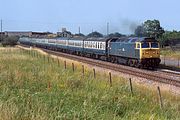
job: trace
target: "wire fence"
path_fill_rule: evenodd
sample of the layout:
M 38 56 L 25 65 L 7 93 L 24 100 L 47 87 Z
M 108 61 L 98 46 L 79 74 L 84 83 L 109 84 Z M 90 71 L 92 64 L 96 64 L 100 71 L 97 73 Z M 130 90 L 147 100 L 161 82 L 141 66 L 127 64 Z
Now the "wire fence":
M 161 59 L 161 63 L 162 65 L 176 67 L 180 67 L 180 58 L 172 58 L 164 56 L 162 56 Z

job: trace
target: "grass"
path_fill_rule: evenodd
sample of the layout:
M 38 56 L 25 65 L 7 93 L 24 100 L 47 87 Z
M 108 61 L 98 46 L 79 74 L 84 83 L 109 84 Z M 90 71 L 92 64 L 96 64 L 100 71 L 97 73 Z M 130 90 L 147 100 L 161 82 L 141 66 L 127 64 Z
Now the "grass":
M 108 80 L 108 73 L 97 73 L 96 78 L 93 78 L 93 73 L 91 69 L 86 67 L 85 71 L 85 75 L 83 78 L 81 71 L 81 64 L 76 64 L 75 72 L 72 71 L 71 67 L 71 63 L 67 63 L 67 69 L 65 70 L 63 65 L 63 61 L 61 59 L 58 66 L 57 59 L 42 55 L 34 51 L 26 51 L 18 49 L 9 49 L 0 50 L 0 119 L 3 120 L 25 120 L 23 119 L 44 120 L 51 119 L 62 120 L 95 119 L 100 119 L 107 120 L 111 119 L 115 120 L 124 119 L 142 120 L 149 119 L 170 119 L 175 120 L 180 118 L 180 96 L 174 96 L 166 92 L 162 92 L 164 106 L 162 110 L 159 106 L 157 91 L 136 85 L 133 84 L 134 95 L 131 95 L 129 91 L 129 85 L 127 80 L 118 76 L 112 76 L 113 82 L 113 87 L 110 87 Z
M 172 58 L 180 58 L 180 51 L 174 51 L 170 49 L 162 49 L 161 51 L 161 55 Z

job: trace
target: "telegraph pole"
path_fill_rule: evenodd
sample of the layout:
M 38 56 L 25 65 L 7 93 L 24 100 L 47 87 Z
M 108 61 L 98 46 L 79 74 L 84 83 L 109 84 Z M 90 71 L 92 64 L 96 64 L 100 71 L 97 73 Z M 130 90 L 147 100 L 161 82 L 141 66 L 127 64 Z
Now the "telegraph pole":
M 79 26 L 79 35 L 81 33 L 80 28 Z
M 109 22 L 107 22 L 107 37 L 109 34 Z
M 3 36 L 2 29 L 2 18 L 1 21 L 1 42 L 2 40 L 2 34 Z

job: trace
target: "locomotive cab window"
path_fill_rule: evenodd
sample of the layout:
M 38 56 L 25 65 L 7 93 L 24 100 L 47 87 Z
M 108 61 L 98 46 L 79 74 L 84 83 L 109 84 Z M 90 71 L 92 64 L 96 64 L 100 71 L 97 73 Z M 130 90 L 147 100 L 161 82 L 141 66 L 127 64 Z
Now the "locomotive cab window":
M 149 42 L 143 42 L 142 44 L 142 48 L 149 48 L 150 46 L 149 47 Z
M 159 46 L 157 42 L 152 42 L 151 44 L 151 48 L 159 48 Z

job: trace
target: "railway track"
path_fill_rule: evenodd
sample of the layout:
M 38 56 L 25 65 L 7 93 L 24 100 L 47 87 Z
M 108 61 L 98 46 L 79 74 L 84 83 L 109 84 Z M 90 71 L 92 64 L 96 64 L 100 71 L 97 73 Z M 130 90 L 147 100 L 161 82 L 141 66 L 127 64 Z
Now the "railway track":
M 155 82 L 160 82 L 168 84 L 175 86 L 180 87 L 180 74 L 167 72 L 159 71 L 153 71 L 142 69 L 135 68 L 127 66 L 116 64 L 104 61 L 94 59 L 85 57 L 77 56 L 78 55 L 73 55 L 65 53 L 54 51 L 46 49 L 40 48 L 42 50 L 47 53 L 55 55 L 77 61 L 89 64 L 91 65 L 100 67 L 116 71 L 126 74 L 132 75 L 143 78 L 150 80 L 157 81 Z

